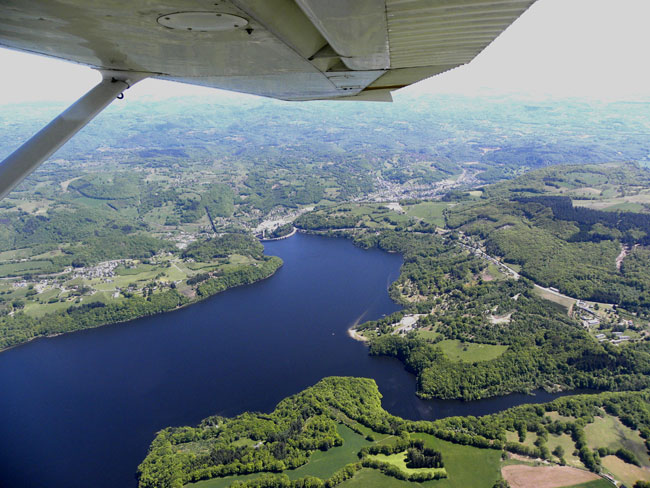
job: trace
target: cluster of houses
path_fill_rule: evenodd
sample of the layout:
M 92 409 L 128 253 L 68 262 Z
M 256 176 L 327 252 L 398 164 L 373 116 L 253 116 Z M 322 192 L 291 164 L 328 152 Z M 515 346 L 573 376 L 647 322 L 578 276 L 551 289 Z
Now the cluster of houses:
M 56 288 L 60 288 L 62 292 L 68 291 L 65 287 L 55 282 L 50 283 L 50 280 L 44 279 L 37 282 L 33 282 L 22 280 L 11 283 L 13 288 L 25 288 L 32 285 L 35 292 L 40 294 L 44 291 L 51 285 Z
M 604 342 L 608 341 L 613 344 L 619 344 L 628 341 L 632 338 L 630 336 L 626 335 L 622 332 L 613 332 L 612 334 L 615 338 L 608 339 L 605 334 L 600 333 L 594 336 L 600 342 Z
M 592 308 L 593 306 L 586 302 L 578 300 L 576 303 L 576 307 L 580 310 L 580 317 L 585 328 L 589 330 L 600 325 L 601 320 L 595 313 Z M 603 333 L 599 333 L 594 336 L 599 342 L 609 342 L 613 344 L 619 344 L 631 340 L 631 337 L 623 332 L 618 331 L 611 334 L 614 337 L 607 337 L 607 335 Z M 631 320 L 621 320 L 618 325 L 627 328 L 633 326 L 634 322 Z
M 593 309 L 593 305 L 583 301 L 578 300 L 575 305 L 579 310 L 580 316 L 583 326 L 588 329 L 599 326 L 601 322 L 600 318 L 596 314 Z
M 116 260 L 103 262 L 91 267 L 85 267 L 74 269 L 73 274 L 73 278 L 81 278 L 89 280 L 99 278 L 115 277 L 115 269 L 120 265 L 130 265 L 132 261 L 123 259 L 121 260 Z M 72 268 L 68 268 L 65 272 L 72 271 Z
M 409 314 L 411 315 L 406 315 L 401 319 L 399 323 L 394 324 L 393 334 L 406 334 L 411 331 L 415 329 L 418 319 L 424 314 Z
M 68 299 L 72 299 L 78 295 L 78 291 L 82 288 L 82 285 L 70 285 L 68 286 L 55 280 L 42 279 L 37 282 L 29 282 L 24 280 L 13 282 L 12 285 L 15 288 L 24 288 L 33 285 L 33 289 L 36 294 L 40 294 L 50 289 L 56 289 L 59 291 L 59 295 L 70 291 L 71 295 Z
M 375 191 L 369 195 L 354 198 L 353 201 L 372 201 L 376 202 L 391 201 L 396 201 L 411 198 L 415 198 L 426 199 L 438 197 L 459 186 L 461 182 L 466 185 L 476 180 L 474 175 L 477 173 L 464 169 L 462 175 L 457 179 L 446 179 L 432 183 L 420 184 L 410 181 L 403 183 L 397 183 L 386 180 L 381 177 L 376 177 L 375 182 Z
M 165 239 L 174 242 L 178 249 L 183 249 L 187 248 L 189 244 L 198 240 L 198 235 L 193 233 L 188 233 L 184 231 L 178 232 L 169 232 L 165 235 Z
M 114 260 L 97 264 L 97 266 L 76 268 L 68 267 L 64 269 L 63 274 L 71 273 L 73 278 L 81 278 L 87 280 L 100 278 L 104 278 L 104 282 L 109 283 L 114 282 L 111 278 L 115 276 L 115 269 L 120 265 L 130 266 L 133 260 Z M 56 279 L 42 279 L 37 282 L 22 280 L 11 283 L 14 288 L 24 288 L 32 285 L 36 293 L 40 294 L 50 288 L 57 289 L 62 293 L 70 292 L 74 293 L 80 289 L 83 285 L 65 285 L 61 283 Z M 113 297 L 119 296 L 119 289 Z M 91 294 L 95 293 L 94 289 Z

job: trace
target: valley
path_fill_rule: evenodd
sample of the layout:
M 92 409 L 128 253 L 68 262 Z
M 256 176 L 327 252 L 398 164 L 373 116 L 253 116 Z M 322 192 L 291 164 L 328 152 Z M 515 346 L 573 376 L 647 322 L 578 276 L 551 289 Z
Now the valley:
M 176 101 L 164 110 L 137 104 L 123 125 L 110 110 L 0 204 L 0 359 L 7 358 L 7 371 L 25 371 L 24 384 L 41 386 L 27 394 L 9 377 L 2 379 L 9 394 L 0 411 L 27 430 L 19 410 L 47 417 L 36 405 L 62 403 L 83 420 L 83 399 L 101 398 L 111 409 L 94 408 L 105 417 L 85 421 L 95 429 L 94 460 L 74 448 L 75 468 L 95 478 L 123 439 L 138 430 L 114 476 L 122 484 L 140 459 L 139 486 L 255 487 L 406 486 L 520 486 L 523 480 L 557 479 L 557 486 L 601 487 L 610 478 L 629 485 L 647 480 L 648 392 L 650 385 L 650 188 L 645 105 L 593 105 L 569 100 L 561 114 L 549 103 L 443 97 L 419 101 L 425 109 L 405 113 L 387 106 L 340 109 L 322 103 L 320 112 L 245 100 L 244 108 L 221 102 Z M 300 265 L 315 257 L 309 245 L 326 254 L 328 238 L 347 239 L 359 248 L 338 253 L 307 279 Z M 11 109 L 3 115 L 2 152 L 51 106 L 25 112 L 23 125 L 12 123 Z M 53 439 L 69 442 L 80 427 L 57 410 L 52 432 L 34 433 L 49 450 Z M 52 486 L 74 486 L 64 464 L 53 459 L 34 475 Z M 142 406 L 128 423 L 110 432 L 100 429 L 103 421 L 126 404 Z M 52 399 L 39 358 L 47 357 L 61 391 L 76 390 L 76 396 Z M 57 351 L 80 341 L 65 354 L 91 376 L 64 386 L 68 365 Z M 479 405 L 516 405 L 585 390 L 588 394 L 495 412 Z M 274 281 L 284 284 L 253 309 L 252 290 L 274 289 Z M 608 128 L 624 109 L 628 131 Z M 267 250 L 283 244 L 287 263 Z M 261 387 L 274 401 L 253 401 Z M 3 433 L 20 449 L 17 431 Z M 356 268 L 365 259 L 356 253 L 381 253 Z M 384 259 L 396 268 L 390 272 L 377 264 Z M 5 444 L 0 452 L 21 463 Z M 456 409 L 470 415 L 444 418 Z M 363 375 L 378 381 L 356 379 L 340 375 Z M 387 391 L 384 411 L 379 390 Z

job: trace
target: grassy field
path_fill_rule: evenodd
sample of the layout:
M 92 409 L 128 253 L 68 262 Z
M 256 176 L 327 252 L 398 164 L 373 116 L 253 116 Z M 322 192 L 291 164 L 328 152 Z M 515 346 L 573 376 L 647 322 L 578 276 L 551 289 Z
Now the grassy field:
M 635 195 L 628 195 L 624 196 L 614 195 L 610 198 L 605 198 L 594 200 L 581 200 L 577 199 L 573 200 L 574 205 L 600 210 L 611 211 L 615 211 L 619 210 L 623 211 L 640 212 L 647 211 L 647 207 L 643 205 L 650 205 L 650 195 L 647 190 Z
M 616 450 L 622 447 L 633 452 L 641 464 L 646 467 L 650 467 L 650 463 L 644 443 L 638 432 L 627 427 L 616 417 L 608 415 L 604 417 L 596 417 L 594 422 L 585 426 L 585 434 L 589 448 L 596 449 L 600 447 L 605 447 Z
M 39 271 L 43 269 L 51 266 L 51 261 L 40 261 L 36 260 L 34 261 L 29 261 L 14 263 L 9 263 L 0 265 L 0 277 L 11 276 L 18 276 L 26 272 L 30 272 Z
M 11 250 L 0 252 L 0 261 L 5 261 L 26 258 L 31 255 L 31 249 L 27 248 L 28 249 L 21 249 Z
M 65 295 L 62 298 L 62 300 L 54 303 L 43 303 L 31 301 L 25 305 L 24 311 L 27 315 L 35 317 L 41 317 L 48 313 L 52 313 L 64 310 L 72 306 L 77 306 L 80 304 L 86 304 L 99 302 L 106 303 L 116 303 L 125 300 L 123 297 L 117 298 L 113 298 L 111 292 L 101 292 L 101 291 L 88 296 L 84 296 L 80 298 L 81 301 L 77 304 L 76 299 L 70 300 L 64 299 Z M 54 294 L 58 294 L 58 290 L 52 290 L 41 295 L 45 295 L 54 292 Z
M 477 488 L 486 487 L 491 488 L 500 475 L 500 451 L 489 449 L 481 449 L 474 447 L 455 444 L 442 440 L 428 434 L 413 434 L 413 438 L 425 440 L 425 445 L 441 452 L 445 468 L 448 474 L 448 478 L 429 482 L 434 486 L 441 488 L 458 488 L 473 487 Z
M 197 488 L 226 488 L 230 486 L 233 482 L 238 481 L 244 481 L 254 479 L 262 475 L 260 473 L 253 473 L 253 474 L 237 476 L 231 476 L 220 478 L 211 479 L 185 485 L 186 487 Z
M 502 272 L 494 263 L 490 262 L 487 268 L 483 274 L 484 279 L 491 280 L 495 280 L 500 281 L 508 279 L 511 276 Z
M 362 469 L 351 479 L 344 482 L 338 486 L 342 488 L 407 488 L 430 487 L 435 487 L 439 486 L 440 480 L 429 481 L 423 483 L 403 481 L 387 476 L 376 470 L 372 469 Z
M 389 455 L 380 454 L 374 455 L 370 455 L 369 458 L 375 459 L 379 461 L 391 464 L 395 466 L 402 471 L 406 473 L 433 472 L 442 472 L 446 470 L 443 468 L 426 468 L 412 469 L 407 467 L 406 458 L 406 452 L 405 451 Z
M 638 203 L 630 202 L 621 202 L 623 203 L 618 203 L 611 206 L 605 208 L 604 210 L 609 211 L 617 211 L 638 212 L 643 212 L 645 209 L 644 205 Z
M 528 431 L 525 440 L 521 444 L 525 445 L 529 447 L 535 447 L 535 444 L 534 444 L 538 437 L 536 433 Z M 515 442 L 519 443 L 519 437 L 517 432 L 507 431 L 506 434 L 506 440 L 509 442 Z
M 412 437 L 425 440 L 426 445 L 442 452 L 443 460 L 449 478 L 438 480 L 434 480 L 421 483 L 401 481 L 391 477 L 386 476 L 375 470 L 365 469 L 360 471 L 351 479 L 338 486 L 345 488 L 415 488 L 419 487 L 452 488 L 491 488 L 500 477 L 500 452 L 488 449 L 482 449 L 450 443 L 436 438 L 427 434 L 417 434 Z
M 417 334 L 424 339 L 433 340 L 435 340 L 439 335 L 440 337 L 440 333 L 434 330 L 429 330 L 417 329 Z
M 354 432 L 345 425 L 339 424 L 336 428 L 344 441 L 342 446 L 335 447 L 327 451 L 318 451 L 312 454 L 309 463 L 294 470 L 284 472 L 292 479 L 295 479 L 307 476 L 314 476 L 323 479 L 328 478 L 338 470 L 347 464 L 359 461 L 357 454 L 361 448 L 371 444 L 362 436 Z
M 605 456 L 602 460 L 602 466 L 613 475 L 616 479 L 621 481 L 628 487 L 632 487 L 636 481 L 641 480 L 646 481 L 650 481 L 650 471 L 643 469 L 631 464 L 626 463 L 617 457 L 615 456 Z
M 534 289 L 534 293 L 540 297 L 560 305 L 568 310 L 573 306 L 576 300 L 562 296 L 560 296 L 547 290 L 535 285 Z
M 486 361 L 494 359 L 503 354 L 506 350 L 508 346 L 471 343 L 465 343 L 455 340 L 444 340 L 438 343 L 446 357 L 452 360 L 457 361 L 475 362 L 480 361 Z
M 115 273 L 120 276 L 128 276 L 137 275 L 155 269 L 154 265 L 140 263 L 133 267 L 126 267 L 122 265 L 118 266 L 115 270 Z
M 440 227 L 444 227 L 445 223 L 443 214 L 443 210 L 447 208 L 450 204 L 439 202 L 423 202 L 415 205 L 411 205 L 405 208 L 407 215 L 419 218 L 429 223 Z
M 48 303 L 44 303 L 28 302 L 24 309 L 25 314 L 29 316 L 36 317 L 41 317 L 48 313 L 53 313 L 62 310 L 64 310 L 73 305 L 74 305 L 74 302 L 70 302 L 64 301 L 65 302 Z
M 608 481 L 604 479 L 600 479 L 585 483 L 581 483 L 576 485 L 572 485 L 565 488 L 612 488 L 613 485 Z
M 27 213 L 37 215 L 41 215 L 45 213 L 54 202 L 50 200 L 42 199 L 37 200 L 16 200 L 17 204 L 17 208 Z
M 252 447 L 256 445 L 257 441 L 254 440 L 249 438 L 242 438 L 233 442 L 232 445 L 235 446 L 239 447 L 243 446 L 248 447 Z
M 552 452 L 558 445 L 564 449 L 564 458 L 567 464 L 567 465 L 575 467 L 584 467 L 584 466 L 578 457 L 573 454 L 576 448 L 574 442 L 569 434 L 556 435 L 554 434 L 549 434 L 547 443 L 548 449 Z

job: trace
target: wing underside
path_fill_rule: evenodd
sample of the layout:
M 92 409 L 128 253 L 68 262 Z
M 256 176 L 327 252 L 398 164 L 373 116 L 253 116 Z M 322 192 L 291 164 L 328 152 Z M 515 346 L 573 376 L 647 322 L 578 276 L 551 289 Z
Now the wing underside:
M 104 70 L 140 72 L 152 77 L 290 100 L 333 99 L 389 100 L 391 91 L 469 62 L 532 4 L 535 0 L 241 0 L 219 1 L 184 0 L 164 1 L 140 0 L 0 0 L 0 46 L 61 58 Z

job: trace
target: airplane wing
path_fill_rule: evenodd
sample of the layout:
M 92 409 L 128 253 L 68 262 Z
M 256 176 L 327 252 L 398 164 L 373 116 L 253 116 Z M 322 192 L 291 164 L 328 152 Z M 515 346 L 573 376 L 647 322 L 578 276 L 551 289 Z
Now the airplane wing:
M 102 83 L 44 129 L 37 144 L 31 140 L 31 150 L 9 158 L 0 165 L 0 198 L 82 127 L 126 88 L 141 79 L 151 77 L 266 96 L 286 100 L 392 100 L 389 92 L 470 62 L 536 0 L 153 0 L 0 0 L 0 46 L 64 59 L 96 68 L 105 75 Z
M 386 98 L 390 91 L 469 62 L 530 6 L 535 0 L 242 0 L 220 1 L 183 0 L 167 1 L 135 0 L 0 0 L 0 46 L 61 58 L 105 70 L 144 72 L 153 77 L 289 100 L 329 99 L 362 95 L 366 98 Z

